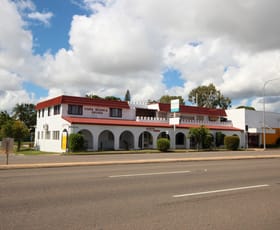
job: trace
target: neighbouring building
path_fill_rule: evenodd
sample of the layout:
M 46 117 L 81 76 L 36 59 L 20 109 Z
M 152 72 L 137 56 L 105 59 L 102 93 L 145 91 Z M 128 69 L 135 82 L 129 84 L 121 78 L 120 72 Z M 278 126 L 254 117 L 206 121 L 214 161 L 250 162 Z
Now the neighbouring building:
M 263 113 L 263 111 L 258 111 L 242 109 L 232 109 L 230 110 L 226 110 L 227 115 L 228 119 L 232 121 L 234 127 L 244 130 L 246 135 L 244 135 L 245 141 L 249 147 L 262 147 L 264 142 L 263 136 L 264 132 L 263 128 L 265 123 L 266 144 L 269 146 L 280 145 L 280 113 L 268 112 Z
M 87 151 L 117 150 L 132 149 L 155 149 L 157 144 L 157 139 L 161 137 L 165 137 L 169 138 L 173 149 L 186 149 L 195 147 L 192 141 L 187 137 L 189 129 L 193 127 L 198 127 L 202 125 L 209 129 L 214 139 L 217 132 L 221 132 L 226 135 L 237 135 L 241 138 L 240 147 L 245 147 L 244 127 L 235 126 L 233 122 L 227 119 L 226 111 L 221 109 L 213 109 L 180 105 L 180 110 L 175 115 L 179 123 L 175 125 L 170 123 L 170 118 L 174 118 L 174 113 L 170 113 L 170 104 L 154 103 L 150 104 L 138 103 L 130 103 L 123 101 L 116 101 L 101 99 L 94 99 L 83 97 L 66 96 L 65 95 L 39 102 L 36 107 L 37 113 L 37 121 L 35 137 L 35 146 L 42 151 L 57 152 L 67 152 L 67 146 L 68 138 L 71 133 L 79 133 L 83 135 Z

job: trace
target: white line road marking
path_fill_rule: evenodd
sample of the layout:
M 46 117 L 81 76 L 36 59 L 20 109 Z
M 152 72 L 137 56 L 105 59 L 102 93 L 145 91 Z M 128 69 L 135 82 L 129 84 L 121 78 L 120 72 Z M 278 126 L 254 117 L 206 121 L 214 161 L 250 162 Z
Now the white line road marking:
M 216 193 L 226 192 L 230 191 L 243 190 L 256 188 L 267 187 L 271 185 L 265 184 L 261 185 L 257 185 L 242 187 L 231 188 L 218 190 L 209 191 L 193 193 L 186 194 L 174 195 L 173 194 L 173 198 L 178 198 L 183 197 L 194 196 L 207 194 Z
M 176 174 L 190 173 L 192 171 L 175 171 L 171 172 L 164 172 L 150 173 L 134 174 L 117 175 L 108 176 L 111 178 L 124 177 L 129 177 L 144 176 L 157 175 L 161 175 Z

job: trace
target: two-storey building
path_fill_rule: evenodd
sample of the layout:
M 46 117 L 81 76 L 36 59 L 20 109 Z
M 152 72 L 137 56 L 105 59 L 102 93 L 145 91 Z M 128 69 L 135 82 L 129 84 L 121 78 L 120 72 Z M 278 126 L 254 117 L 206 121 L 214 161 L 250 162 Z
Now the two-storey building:
M 67 151 L 68 136 L 72 133 L 81 133 L 85 140 L 85 146 L 88 151 L 107 150 L 135 149 L 156 148 L 157 139 L 161 137 L 167 137 L 170 139 L 172 148 L 191 148 L 194 144 L 187 138 L 188 132 L 191 127 L 198 127 L 202 125 L 209 129 L 214 137 L 216 132 L 222 132 L 226 135 L 231 135 L 235 134 L 239 136 L 241 140 L 240 147 L 245 146 L 242 142 L 244 133 L 241 129 L 233 127 L 232 122 L 227 121 L 225 110 L 219 109 L 212 109 L 190 106 L 186 106 L 180 105 L 180 110 L 175 115 L 179 120 L 179 124 L 170 124 L 170 118 L 175 116 L 170 112 L 170 104 L 155 103 L 149 104 L 130 103 L 123 101 L 116 101 L 101 99 L 94 99 L 83 97 L 76 97 L 63 95 L 38 103 L 36 107 L 37 113 L 37 121 L 35 139 L 35 144 L 41 151 L 58 152 L 63 152 Z

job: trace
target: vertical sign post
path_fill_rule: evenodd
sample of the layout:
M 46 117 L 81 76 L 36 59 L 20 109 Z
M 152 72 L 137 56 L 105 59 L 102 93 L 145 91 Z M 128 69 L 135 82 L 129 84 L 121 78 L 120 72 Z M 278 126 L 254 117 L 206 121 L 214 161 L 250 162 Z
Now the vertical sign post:
M 13 151 L 14 139 L 12 138 L 4 138 L 2 142 L 2 148 L 4 152 L 6 155 L 6 163 L 8 166 L 9 162 L 9 152 L 12 152 Z
M 173 99 L 175 100 L 171 100 L 171 111 L 173 114 L 173 118 L 170 118 L 169 122 L 172 126 L 173 123 L 173 133 L 174 131 L 173 140 L 173 146 L 175 150 L 176 148 L 176 124 L 179 124 L 179 118 L 176 118 L 176 112 L 179 112 L 180 108 L 180 104 L 179 99 Z

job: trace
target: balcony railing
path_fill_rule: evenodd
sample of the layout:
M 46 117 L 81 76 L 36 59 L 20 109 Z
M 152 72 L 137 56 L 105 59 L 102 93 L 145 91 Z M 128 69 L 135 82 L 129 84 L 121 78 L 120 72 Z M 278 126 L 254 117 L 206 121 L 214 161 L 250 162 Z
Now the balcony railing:
M 224 126 L 229 127 L 233 126 L 231 121 L 222 122 L 220 121 L 210 121 L 192 120 L 180 119 L 180 124 L 186 124 L 203 125 L 220 126 Z M 135 121 L 148 122 L 165 123 L 169 123 L 169 119 L 158 117 L 151 117 L 137 116 Z

